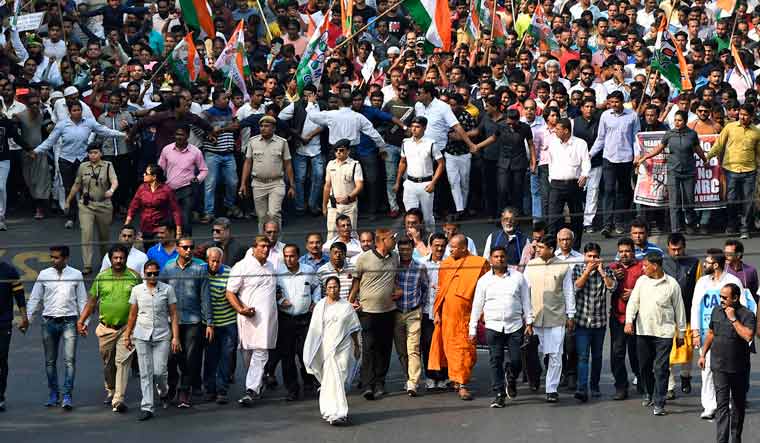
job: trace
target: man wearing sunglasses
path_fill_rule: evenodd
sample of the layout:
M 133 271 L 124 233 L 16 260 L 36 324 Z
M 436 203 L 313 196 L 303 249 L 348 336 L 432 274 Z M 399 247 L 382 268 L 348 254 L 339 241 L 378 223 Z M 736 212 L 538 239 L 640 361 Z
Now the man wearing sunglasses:
M 201 373 L 204 338 L 212 342 L 214 333 L 214 323 L 207 270 L 202 261 L 193 258 L 194 242 L 190 237 L 182 237 L 177 243 L 178 258 L 168 261 L 161 272 L 161 281 L 173 287 L 177 298 L 181 351 L 169 359 L 169 396 L 178 389 L 178 408 L 190 408 L 191 387 L 201 387 Z M 181 379 L 177 371 L 177 366 L 181 374 Z M 204 322 L 206 326 L 204 335 L 203 326 Z

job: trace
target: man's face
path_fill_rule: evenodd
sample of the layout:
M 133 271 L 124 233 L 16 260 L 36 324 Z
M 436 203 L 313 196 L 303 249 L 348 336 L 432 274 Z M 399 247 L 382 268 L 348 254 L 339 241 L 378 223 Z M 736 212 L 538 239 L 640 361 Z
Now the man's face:
M 654 125 L 657 121 L 657 118 L 658 114 L 657 110 L 651 109 L 647 109 L 645 112 L 645 122 L 650 125 Z
M 625 265 L 629 265 L 634 262 L 635 257 L 633 249 L 630 245 L 623 244 L 618 246 L 618 251 L 619 261 Z
M 736 253 L 736 246 L 732 245 L 728 245 L 724 246 L 724 254 L 726 257 L 727 262 L 731 263 L 732 264 L 737 263 L 741 261 L 741 257 L 740 255 Z
M 501 217 L 501 224 L 503 229 L 505 233 L 511 233 L 515 231 L 516 227 L 516 221 L 513 213 L 509 212 L 504 212 Z
M 559 77 L 559 69 L 554 65 L 552 64 L 547 67 L 546 68 L 546 73 L 551 83 L 552 83 L 556 82 Z
M 557 236 L 557 243 L 559 247 L 562 252 L 567 253 L 572 249 L 573 240 L 573 236 L 570 232 L 566 231 L 561 231 Z
M 119 251 L 115 251 L 112 255 L 110 259 L 111 263 L 113 269 L 118 272 L 122 272 L 126 267 L 126 261 L 127 257 L 123 252 Z
M 430 245 L 431 253 L 433 256 L 441 258 L 443 256 L 447 244 L 445 240 L 441 239 L 434 239 Z
M 658 272 L 658 266 L 655 264 L 645 259 L 642 262 L 643 270 L 645 275 L 651 278 L 656 277 L 656 276 Z
M 187 132 L 183 129 L 179 129 L 175 131 L 175 141 L 177 145 L 184 146 L 187 144 L 188 136 Z
M 726 307 L 735 306 L 738 304 L 738 297 L 735 297 L 732 295 L 731 288 L 724 286 L 720 291 L 720 302 L 721 308 L 725 309 Z
M 622 101 L 618 98 L 617 97 L 613 97 L 613 98 L 608 99 L 608 103 L 613 110 L 618 113 L 622 112 L 623 105 Z
M 274 126 L 273 124 L 269 122 L 265 122 L 265 123 L 260 124 L 260 132 L 263 138 L 271 138 L 274 132 Z
M 674 258 L 681 257 L 685 255 L 685 246 L 683 242 L 677 243 L 670 243 L 669 241 L 668 245 L 668 252 L 669 256 Z
M 306 248 L 309 253 L 315 256 L 321 255 L 322 247 L 323 243 L 320 235 L 312 235 L 308 237 L 306 244 Z
M 178 253 L 180 257 L 187 261 L 191 260 L 193 251 L 194 245 L 192 240 L 182 239 L 178 244 Z
M 507 264 L 506 255 L 503 250 L 495 250 L 490 255 L 490 264 L 495 270 L 502 271 L 506 268 Z
M 744 109 L 740 109 L 739 114 L 739 121 L 742 126 L 748 127 L 751 123 L 752 118 L 751 117 L 749 113 L 745 110 Z
M 545 243 L 540 242 L 535 245 L 537 255 L 544 260 L 548 260 L 554 256 L 554 249 L 549 247 Z
M 646 229 L 641 227 L 631 227 L 630 232 L 630 237 L 636 246 L 642 248 L 646 245 L 647 240 L 648 236 Z
M 222 265 L 222 255 L 217 252 L 212 252 L 207 255 L 207 262 L 210 273 L 217 273 Z
M 260 263 L 268 258 L 271 247 L 269 241 L 258 241 L 254 246 L 253 255 Z
M 341 249 L 337 248 L 330 248 L 330 260 L 333 266 L 333 267 L 342 268 L 345 262 L 345 253 Z
M 271 245 L 275 245 L 277 244 L 280 231 L 279 230 L 279 226 L 275 223 L 268 223 L 263 226 L 264 234 L 268 239 Z
M 351 236 L 352 226 L 350 219 L 344 219 L 337 222 L 336 226 L 339 236 L 345 238 Z
M 410 126 L 412 136 L 416 138 L 420 138 L 424 135 L 425 131 L 425 126 L 419 123 L 412 123 Z
M 718 268 L 718 262 L 712 256 L 707 256 L 703 261 L 703 275 L 713 275 Z
M 283 261 L 288 269 L 293 270 L 298 267 L 298 262 L 299 258 L 296 252 L 296 248 L 292 247 L 288 247 L 283 249 Z
M 374 237 L 371 233 L 365 232 L 363 232 L 359 237 L 360 244 L 363 251 L 366 251 L 371 249 L 374 244 Z
M 467 252 L 467 246 L 466 241 L 461 241 L 460 237 L 458 236 L 451 239 L 449 243 L 450 249 L 450 254 L 454 259 L 458 259 L 464 257 Z
M 412 243 L 405 243 L 398 245 L 398 252 L 400 260 L 407 262 L 411 260 L 414 249 Z

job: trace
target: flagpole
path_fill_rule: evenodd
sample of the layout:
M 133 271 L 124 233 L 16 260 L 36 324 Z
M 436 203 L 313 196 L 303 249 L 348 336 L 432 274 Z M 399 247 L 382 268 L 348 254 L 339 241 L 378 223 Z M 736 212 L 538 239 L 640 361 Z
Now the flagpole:
M 334 52 L 344 46 L 354 38 L 368 28 L 377 21 L 381 18 L 387 15 L 391 12 L 395 10 L 396 7 L 402 4 L 405 0 L 401 0 L 388 7 L 388 9 L 371 20 L 358 30 L 349 36 L 344 41 L 332 48 L 333 53 Z
M 270 42 L 271 42 L 273 38 L 271 32 L 270 28 L 265 16 L 260 0 L 256 0 L 256 2 L 261 13 L 261 17 L 264 24 L 266 28 L 268 37 Z
M 492 9 L 491 20 L 491 26 L 490 35 L 491 45 L 487 49 L 485 55 L 485 61 L 486 65 L 489 65 L 490 59 L 490 55 L 491 49 L 494 43 L 494 34 L 496 18 L 496 4 L 497 4 L 496 0 L 491 0 L 493 5 Z

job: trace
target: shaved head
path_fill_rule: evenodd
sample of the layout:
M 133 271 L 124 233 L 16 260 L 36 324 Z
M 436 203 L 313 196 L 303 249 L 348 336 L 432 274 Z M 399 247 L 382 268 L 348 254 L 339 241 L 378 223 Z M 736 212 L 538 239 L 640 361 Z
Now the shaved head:
M 467 255 L 467 241 L 466 237 L 462 234 L 454 234 L 449 241 L 451 255 L 454 259 L 458 259 L 462 258 Z

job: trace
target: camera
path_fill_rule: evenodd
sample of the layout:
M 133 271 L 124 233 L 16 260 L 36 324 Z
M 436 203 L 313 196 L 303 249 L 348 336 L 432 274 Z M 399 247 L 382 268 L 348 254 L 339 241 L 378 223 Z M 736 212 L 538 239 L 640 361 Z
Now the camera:
M 84 206 L 88 206 L 91 200 L 89 193 L 85 193 L 82 198 L 82 202 Z

